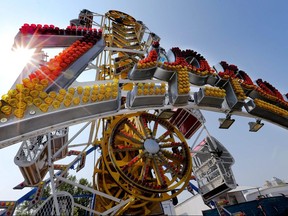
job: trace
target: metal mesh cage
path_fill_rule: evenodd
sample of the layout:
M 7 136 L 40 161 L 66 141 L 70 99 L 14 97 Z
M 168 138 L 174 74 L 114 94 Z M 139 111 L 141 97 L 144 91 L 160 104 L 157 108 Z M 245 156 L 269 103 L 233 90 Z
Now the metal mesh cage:
M 74 205 L 73 197 L 67 192 L 57 192 L 54 196 L 56 196 L 57 202 L 57 203 L 54 203 L 54 198 L 53 195 L 48 198 L 35 212 L 34 216 L 53 215 L 58 215 L 57 212 L 56 208 L 58 207 L 59 210 L 59 214 L 62 216 L 67 215 L 73 215 L 73 211 Z

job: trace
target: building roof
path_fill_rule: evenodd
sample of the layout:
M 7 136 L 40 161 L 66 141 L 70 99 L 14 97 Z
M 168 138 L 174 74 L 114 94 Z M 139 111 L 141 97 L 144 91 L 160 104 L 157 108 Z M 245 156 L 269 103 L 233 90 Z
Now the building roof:
M 248 190 L 258 189 L 260 187 L 250 186 L 237 186 L 236 188 L 229 191 L 228 193 L 236 192 Z

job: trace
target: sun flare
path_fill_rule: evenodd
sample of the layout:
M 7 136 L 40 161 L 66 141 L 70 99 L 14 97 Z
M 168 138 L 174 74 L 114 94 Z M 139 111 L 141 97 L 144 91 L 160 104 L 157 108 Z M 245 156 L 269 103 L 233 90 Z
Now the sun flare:
M 18 47 L 14 49 L 13 50 L 13 54 L 11 54 L 15 56 L 12 58 L 16 60 L 15 64 L 21 68 L 22 68 L 28 63 L 32 63 L 33 53 L 34 55 L 35 49 L 30 49 L 23 47 Z
M 32 64 L 33 62 L 33 56 L 35 49 L 29 49 L 20 47 L 14 48 L 16 49 L 7 48 L 4 56 L 2 56 L 1 71 L 5 75 L 5 79 L 1 79 L 0 82 L 1 92 L 2 94 L 6 93 L 4 89 L 8 89 L 11 87 L 23 70 L 28 63 Z

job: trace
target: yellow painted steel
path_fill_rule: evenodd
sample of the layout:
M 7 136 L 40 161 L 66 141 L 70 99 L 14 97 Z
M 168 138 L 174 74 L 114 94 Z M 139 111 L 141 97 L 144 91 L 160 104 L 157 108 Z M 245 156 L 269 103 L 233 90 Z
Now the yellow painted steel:
M 126 115 L 112 121 L 105 133 L 102 145 L 102 153 L 104 162 L 107 170 L 118 186 L 129 194 L 137 198 L 144 200 L 157 202 L 171 199 L 181 193 L 188 183 L 190 179 L 192 170 L 192 164 L 188 146 L 182 134 L 169 122 L 163 119 L 158 119 L 157 116 L 146 112 L 137 113 Z

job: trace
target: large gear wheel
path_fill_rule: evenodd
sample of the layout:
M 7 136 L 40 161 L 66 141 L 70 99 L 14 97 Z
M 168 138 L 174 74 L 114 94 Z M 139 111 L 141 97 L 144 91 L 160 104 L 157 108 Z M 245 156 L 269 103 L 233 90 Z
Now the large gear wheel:
M 119 183 L 115 181 L 107 170 L 104 164 L 103 158 L 101 156 L 97 162 L 95 166 L 93 177 L 93 182 L 94 188 L 100 191 L 119 199 L 124 199 L 124 200 L 128 199 L 132 196 L 119 186 Z M 135 215 L 147 215 L 152 213 L 161 213 L 162 211 L 161 206 L 159 202 L 153 202 L 136 198 L 132 198 L 132 201 L 127 205 L 120 209 L 116 214 Z M 98 196 L 95 201 L 96 210 L 102 212 L 108 210 L 118 203 L 116 203 L 104 197 Z M 128 184 L 122 180 L 124 179 L 118 179 L 124 184 Z
M 192 168 L 191 158 L 188 146 L 183 136 L 169 121 L 158 118 L 156 115 L 144 112 L 130 114 L 114 120 L 111 125 L 111 134 L 107 132 L 103 151 L 103 155 L 109 155 L 109 157 L 104 157 L 105 164 L 109 172 L 115 180 L 119 183 L 121 187 L 129 193 L 135 196 L 145 200 L 161 201 L 170 199 L 176 196 L 185 188 L 189 181 L 191 176 Z M 127 184 L 121 184 L 119 178 L 123 179 Z M 151 194 L 157 194 L 157 196 L 151 196 Z M 132 191 L 131 187 L 137 189 Z

